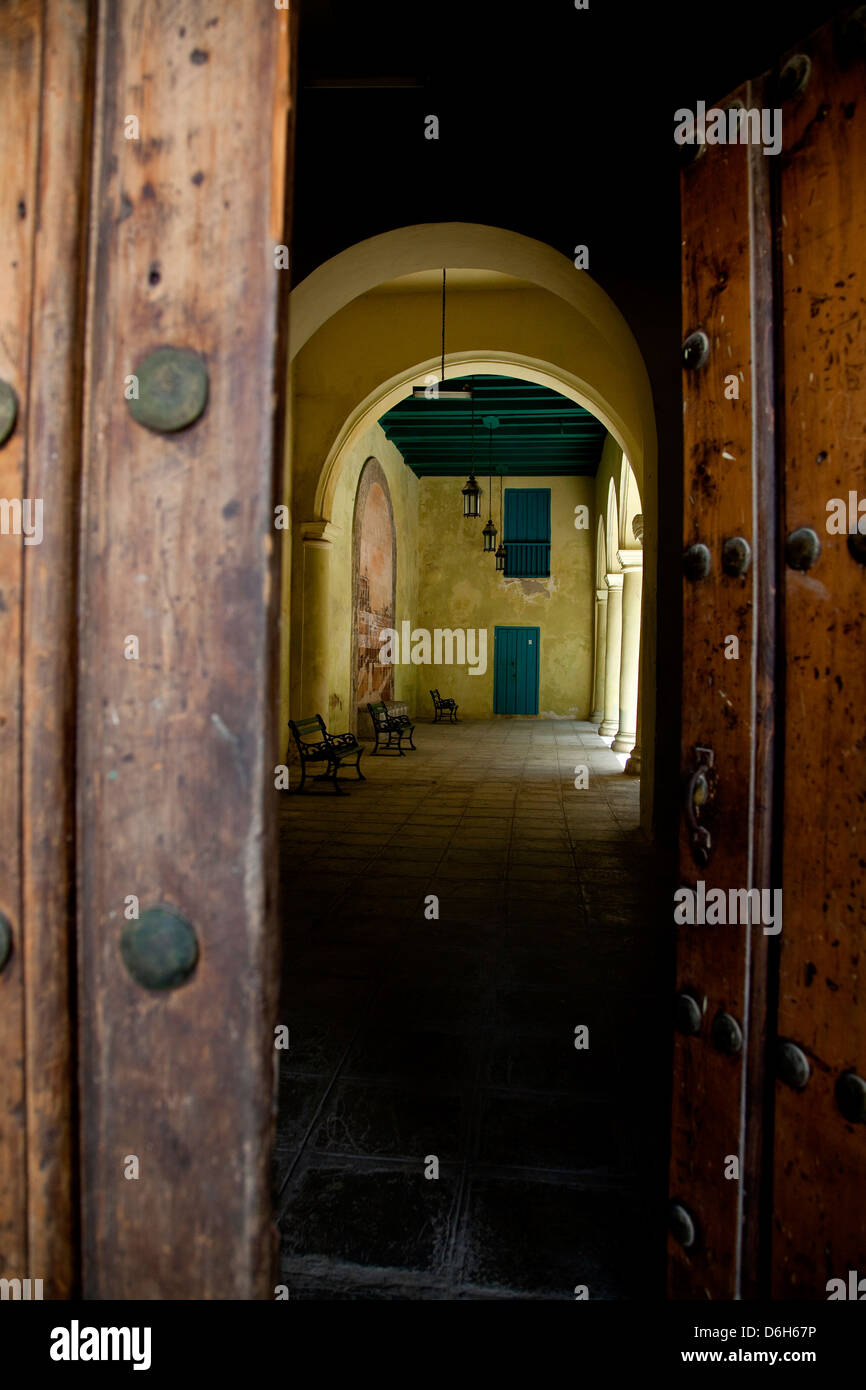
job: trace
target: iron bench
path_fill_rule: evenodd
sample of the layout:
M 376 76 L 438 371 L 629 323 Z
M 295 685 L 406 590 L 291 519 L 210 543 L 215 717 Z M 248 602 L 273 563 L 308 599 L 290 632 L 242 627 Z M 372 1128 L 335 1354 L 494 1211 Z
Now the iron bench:
M 366 780 L 360 770 L 360 758 L 365 750 L 352 733 L 335 735 L 328 733 L 322 716 L 318 714 L 313 717 L 296 721 L 290 720 L 289 725 L 296 744 L 302 767 L 302 777 L 297 791 L 302 792 L 306 780 L 307 764 L 325 764 L 325 771 L 315 776 L 313 780 L 331 780 L 336 794 L 348 795 L 338 783 L 337 774 L 343 762 L 354 757 L 358 779 Z
M 457 717 L 458 703 L 452 698 L 442 698 L 438 690 L 429 690 L 434 704 L 434 723 L 445 717 L 446 713 L 450 718 L 450 722 L 458 722 Z
M 395 751 L 404 756 L 402 740 L 408 734 L 410 748 L 415 749 L 413 738 L 414 725 L 407 715 L 390 714 L 384 702 L 367 703 L 367 708 L 371 718 L 375 739 L 375 745 L 372 756 L 382 751 Z M 380 748 L 380 740 L 387 740 L 382 743 Z

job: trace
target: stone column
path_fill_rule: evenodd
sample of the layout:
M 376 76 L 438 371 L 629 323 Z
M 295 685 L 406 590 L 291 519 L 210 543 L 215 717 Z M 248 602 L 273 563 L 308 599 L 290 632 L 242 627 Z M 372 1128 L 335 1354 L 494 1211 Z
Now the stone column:
M 605 648 L 604 718 L 598 730 L 600 737 L 612 737 L 616 735 L 619 727 L 619 694 L 621 661 L 622 597 L 623 575 L 619 571 L 605 575 L 608 591 L 606 640 Z
M 327 725 L 329 716 L 329 644 L 330 574 L 331 541 L 339 530 L 326 521 L 304 523 L 302 527 L 303 599 L 303 623 L 301 649 L 301 700 L 300 717 L 311 717 L 319 712 Z
M 638 664 L 638 686 L 636 728 L 636 741 L 624 769 L 625 773 L 629 775 L 640 776 L 642 767 L 641 736 L 641 688 L 643 676 L 643 649 L 641 643 Z M 643 517 L 641 513 L 634 517 L 632 524 L 632 530 L 642 548 L 643 528 Z
M 637 716 L 642 580 L 642 550 L 618 550 L 617 557 L 622 566 L 623 578 L 622 603 L 622 629 L 619 698 L 619 725 L 611 750 L 620 753 L 630 753 L 635 745 Z
M 608 591 L 606 587 L 596 590 L 593 707 L 590 717 L 590 723 L 598 726 L 604 718 L 604 689 Z

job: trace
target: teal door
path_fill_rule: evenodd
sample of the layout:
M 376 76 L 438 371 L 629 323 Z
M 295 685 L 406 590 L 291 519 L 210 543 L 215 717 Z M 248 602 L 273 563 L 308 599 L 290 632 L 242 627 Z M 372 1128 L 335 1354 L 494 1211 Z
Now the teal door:
M 539 627 L 504 627 L 496 626 L 494 634 L 494 714 L 525 715 L 538 715 L 539 675 Z

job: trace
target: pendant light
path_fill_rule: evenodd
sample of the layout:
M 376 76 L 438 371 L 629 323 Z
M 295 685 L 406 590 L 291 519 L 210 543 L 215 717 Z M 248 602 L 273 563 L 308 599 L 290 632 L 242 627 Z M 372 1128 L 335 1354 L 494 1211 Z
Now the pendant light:
M 496 570 L 500 572 L 504 571 L 506 556 L 506 549 L 501 539 L 500 543 L 495 553 Z M 500 474 L 500 534 L 502 534 L 503 520 L 502 512 L 503 500 L 503 490 L 502 477 Z
M 474 475 L 475 406 L 474 395 L 470 392 L 472 396 L 471 419 L 471 465 L 470 476 L 462 490 L 463 500 L 463 518 L 477 518 L 480 514 L 480 489 Z
M 490 515 L 488 521 L 483 529 L 483 547 L 485 552 L 494 552 L 496 544 L 496 529 L 492 517 L 492 449 L 493 427 L 491 422 L 489 433 L 489 462 L 488 491 Z
M 439 382 L 413 388 L 413 397 L 428 399 L 464 400 L 472 398 L 472 388 L 463 382 L 445 382 L 445 332 L 446 310 L 446 271 L 443 267 L 442 277 L 441 366 Z

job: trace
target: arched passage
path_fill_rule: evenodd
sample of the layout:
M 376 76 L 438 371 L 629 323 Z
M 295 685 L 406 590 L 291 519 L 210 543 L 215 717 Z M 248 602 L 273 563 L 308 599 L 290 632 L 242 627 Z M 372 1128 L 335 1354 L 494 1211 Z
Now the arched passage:
M 588 368 L 584 383 L 600 403 L 606 401 L 616 435 L 623 434 L 623 447 L 634 465 L 639 485 L 655 465 L 656 432 L 648 374 L 634 336 L 615 304 L 585 271 L 577 271 L 572 262 L 546 244 L 501 228 L 465 223 L 436 223 L 402 227 L 358 243 L 320 266 L 293 291 L 290 300 L 289 358 L 293 361 L 317 331 L 351 301 L 389 280 L 421 271 L 442 268 L 495 271 L 521 279 L 561 300 L 583 321 L 583 342 L 574 344 L 570 355 L 575 362 L 582 355 Z
M 319 267 L 291 294 L 290 349 L 293 377 L 299 384 L 292 497 L 294 543 L 319 547 L 337 534 L 334 508 L 343 458 L 380 416 L 439 366 L 436 338 L 423 316 L 407 314 L 404 302 L 379 353 L 366 350 L 384 311 L 397 305 L 399 277 L 448 267 L 512 277 L 517 293 L 487 298 L 484 315 L 473 311 L 466 295 L 466 313 L 449 316 L 445 377 L 467 371 L 503 373 L 546 384 L 589 409 L 603 423 L 631 463 L 643 499 L 647 536 L 655 536 L 656 434 L 648 376 L 635 339 L 615 305 L 585 271 L 577 271 L 567 258 L 540 242 L 501 229 L 470 224 L 427 224 L 397 229 L 354 246 Z M 645 729 L 652 730 L 654 717 L 655 559 L 651 544 L 647 549 L 643 643 L 647 680 L 642 699 Z M 650 735 L 641 791 L 642 819 L 648 829 L 652 818 L 652 740 Z
M 602 849 L 637 884 L 643 867 L 632 844 L 639 789 L 649 807 L 651 777 L 628 783 L 619 760 L 585 722 L 594 709 L 594 672 L 608 672 L 606 629 L 598 630 L 598 589 L 619 566 L 623 458 L 634 459 L 648 494 L 654 492 L 655 438 L 643 365 L 614 306 L 563 258 L 530 242 L 540 260 L 532 277 L 532 256 L 495 262 L 502 276 L 523 274 L 526 282 L 465 289 L 449 298 L 444 376 L 514 378 L 501 388 L 519 400 L 526 382 L 566 398 L 549 406 L 551 419 L 583 406 L 602 423 L 591 457 L 575 455 L 556 476 L 542 473 L 550 458 L 518 460 L 508 484 L 550 494 L 548 562 L 519 575 L 498 573 L 481 548 L 481 525 L 463 517 L 460 481 L 441 463 L 427 472 L 387 414 L 437 370 L 442 263 L 455 263 L 431 233 L 426 250 L 400 262 L 386 237 L 387 262 L 346 279 L 359 260 L 352 252 L 329 288 L 325 266 L 295 318 L 290 504 L 296 557 L 292 630 L 302 632 L 302 714 L 325 708 L 333 733 L 345 729 L 353 712 L 350 661 L 359 486 L 376 458 L 391 498 L 398 553 L 394 627 L 491 635 L 487 670 L 454 671 L 462 662 L 421 656 L 417 665 L 395 667 L 393 696 L 418 722 L 418 750 L 382 761 L 368 748 L 366 787 L 351 785 L 349 809 L 287 804 L 287 819 L 304 844 L 317 843 L 316 858 L 295 884 L 303 921 L 319 923 L 341 970 L 345 951 L 371 959 L 395 946 L 412 985 L 430 985 L 426 940 L 445 938 L 446 978 L 458 977 L 457 954 L 492 941 L 527 940 L 548 972 L 568 937 L 566 969 L 585 971 L 593 946 L 579 943 L 580 923 L 607 891 L 592 879 Z M 402 985 L 385 992 L 375 1024 L 386 1061 L 348 1061 L 380 1079 L 401 1053 Z M 496 677 L 509 662 L 538 679 L 536 709 L 497 710 Z M 546 1013 L 533 962 L 520 959 L 532 1032 Z M 460 719 L 432 725 L 428 685 L 459 701 Z M 404 289 L 388 277 L 438 269 L 438 289 Z M 521 510 L 505 490 L 499 525 L 510 543 L 534 545 L 537 538 L 509 533 L 506 517 Z M 447 1017 L 462 1028 L 474 1005 L 461 997 L 446 1001 Z M 584 1127 L 577 1096 L 565 1126 L 571 1134 Z M 462 263 L 484 267 L 485 254 L 478 241 Z M 540 1166 L 549 1166 L 554 1152 L 545 1137 L 538 1147 Z M 487 489 L 486 442 L 478 480 Z M 442 928 L 418 931 L 421 922 L 442 920 Z M 482 691 L 489 691 L 488 713 L 478 713 Z M 350 1079 L 338 1103 L 352 1105 Z M 561 627 L 554 605 L 571 609 Z M 553 668 L 558 699 L 547 700 Z M 353 1006 L 338 1004 L 341 1026 Z M 480 229 L 508 245 L 510 236 Z

